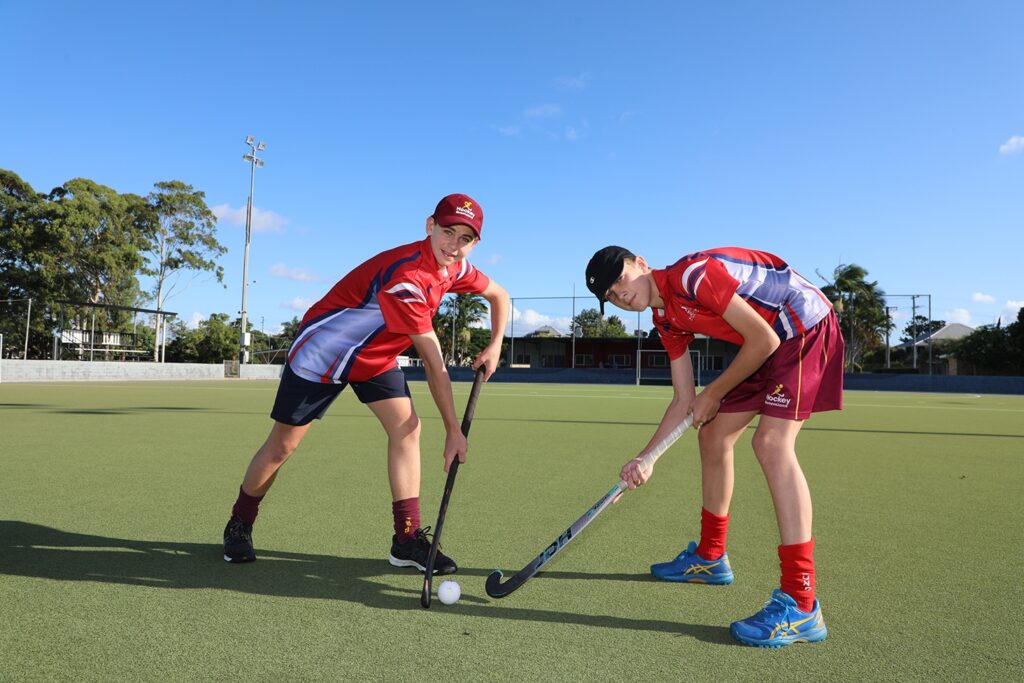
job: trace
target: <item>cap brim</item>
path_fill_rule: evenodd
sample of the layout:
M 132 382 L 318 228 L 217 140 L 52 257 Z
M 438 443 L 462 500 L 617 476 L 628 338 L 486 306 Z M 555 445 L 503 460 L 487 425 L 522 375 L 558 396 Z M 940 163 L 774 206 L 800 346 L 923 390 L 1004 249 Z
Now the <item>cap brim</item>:
M 481 239 L 481 235 L 477 227 L 466 221 L 465 216 L 450 215 L 448 216 L 435 216 L 434 219 L 437 224 L 443 227 L 449 227 L 453 225 L 464 225 L 472 230 L 478 239 Z

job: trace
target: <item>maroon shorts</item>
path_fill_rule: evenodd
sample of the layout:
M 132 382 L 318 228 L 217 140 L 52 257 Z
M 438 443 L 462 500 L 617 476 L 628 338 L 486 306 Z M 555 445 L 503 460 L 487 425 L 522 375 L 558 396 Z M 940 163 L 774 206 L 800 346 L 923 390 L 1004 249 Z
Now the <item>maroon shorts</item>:
M 793 420 L 806 420 L 811 413 L 842 409 L 844 356 L 845 346 L 834 311 L 833 312 L 803 334 L 783 342 L 757 371 L 729 392 L 722 401 L 720 412 L 727 413 L 754 411 L 763 415 Z

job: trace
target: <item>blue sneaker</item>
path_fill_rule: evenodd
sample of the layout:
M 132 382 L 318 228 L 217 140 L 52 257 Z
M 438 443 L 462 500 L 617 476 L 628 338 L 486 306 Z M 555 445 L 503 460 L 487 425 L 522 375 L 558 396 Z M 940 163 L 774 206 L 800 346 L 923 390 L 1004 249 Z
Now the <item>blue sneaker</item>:
M 726 553 L 716 560 L 706 560 L 696 554 L 697 542 L 691 541 L 686 550 L 680 553 L 673 561 L 651 565 L 651 574 L 658 579 L 675 582 L 696 583 L 719 585 L 727 585 L 733 582 L 734 576 Z
M 813 609 L 809 612 L 800 611 L 792 597 L 779 589 L 775 589 L 770 599 L 761 611 L 749 618 L 732 623 L 729 631 L 739 641 L 747 645 L 769 648 L 776 648 L 799 642 L 818 642 L 826 639 L 827 631 L 822 615 L 819 602 L 815 600 Z

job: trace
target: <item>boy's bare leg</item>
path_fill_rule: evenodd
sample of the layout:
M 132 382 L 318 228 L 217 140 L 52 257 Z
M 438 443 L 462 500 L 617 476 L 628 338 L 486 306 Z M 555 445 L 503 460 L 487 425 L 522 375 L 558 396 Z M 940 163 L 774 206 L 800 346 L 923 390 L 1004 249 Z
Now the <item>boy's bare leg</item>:
M 808 542 L 812 536 L 812 504 L 809 488 L 797 458 L 795 443 L 803 422 L 763 416 L 753 438 L 753 447 L 764 474 L 773 499 L 782 546 Z
M 743 413 L 720 413 L 711 421 L 700 428 L 698 435 L 700 449 L 703 507 L 714 515 L 724 516 L 728 513 L 734 486 L 734 445 L 755 415 L 755 411 Z
M 371 402 L 368 406 L 378 419 L 388 435 L 388 448 L 387 453 L 389 481 L 393 501 L 418 498 L 420 490 L 420 440 L 421 424 L 410 399 L 405 397 Z
M 299 445 L 310 425 L 292 426 L 275 421 L 270 433 L 249 464 L 242 485 L 242 490 L 247 494 L 254 497 L 263 497 L 271 486 L 279 469 Z

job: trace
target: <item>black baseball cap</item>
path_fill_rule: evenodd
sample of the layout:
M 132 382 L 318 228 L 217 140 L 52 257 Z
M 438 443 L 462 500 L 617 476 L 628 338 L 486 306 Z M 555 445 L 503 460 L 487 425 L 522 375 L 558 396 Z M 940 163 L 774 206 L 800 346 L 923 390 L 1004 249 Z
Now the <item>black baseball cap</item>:
M 597 251 L 591 259 L 586 269 L 586 280 L 588 289 L 597 297 L 600 303 L 600 311 L 603 316 L 607 292 L 623 271 L 625 260 L 636 258 L 633 253 L 623 247 L 611 245 Z

